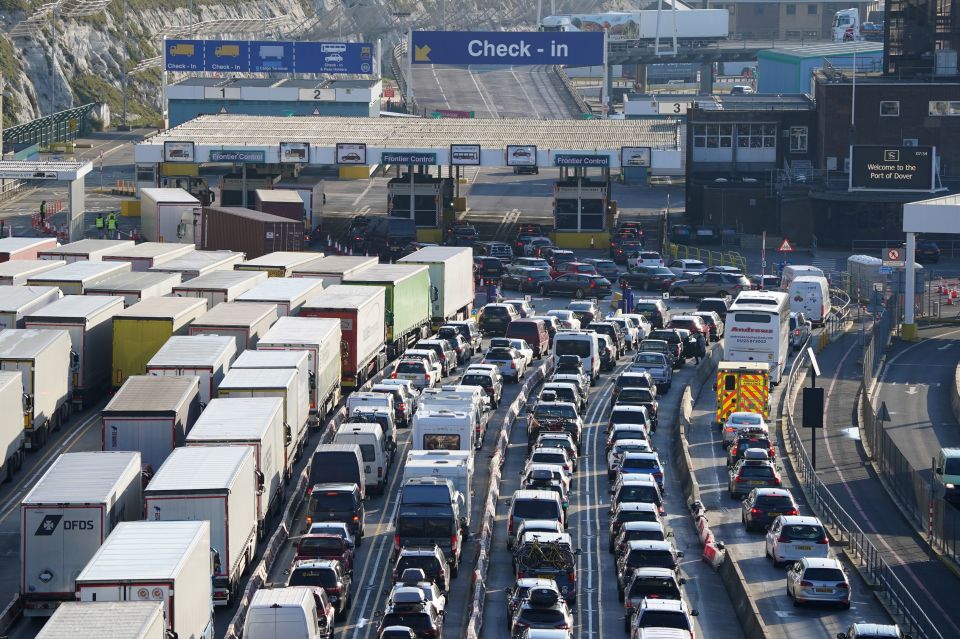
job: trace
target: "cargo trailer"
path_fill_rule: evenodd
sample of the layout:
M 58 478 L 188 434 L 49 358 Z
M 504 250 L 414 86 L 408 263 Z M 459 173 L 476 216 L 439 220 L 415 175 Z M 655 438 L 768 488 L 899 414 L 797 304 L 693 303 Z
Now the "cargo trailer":
M 0 239 L 0 263 L 15 260 L 37 260 L 39 251 L 54 250 L 58 245 L 56 237 L 4 237 Z
M 112 355 L 112 385 L 118 389 L 130 375 L 143 375 L 148 362 L 171 336 L 186 334 L 189 324 L 207 311 L 207 299 L 167 297 L 157 297 L 144 300 L 125 309 L 114 317 L 114 337 Z
M 340 399 L 341 367 L 340 351 L 342 335 L 339 321 L 328 319 L 293 317 L 280 318 L 258 344 L 257 350 L 274 351 L 303 350 L 307 351 L 309 360 L 309 371 L 313 382 L 310 410 L 317 426 L 320 419 L 332 411 Z
M 111 371 L 113 336 L 113 317 L 124 309 L 123 297 L 103 296 L 85 296 L 69 295 L 32 313 L 24 318 L 24 327 L 30 329 L 60 329 L 68 331 L 76 358 L 72 371 L 72 389 L 71 400 L 78 412 L 109 383 Z
M 307 421 L 309 414 L 309 398 L 302 393 L 302 388 L 297 371 L 290 369 L 233 369 L 227 373 L 221 382 L 218 391 L 218 398 L 281 397 L 284 403 L 285 449 L 284 461 L 285 477 L 288 481 L 292 476 L 295 462 L 301 457 L 307 438 Z
M 171 377 L 147 375 L 135 375 L 129 377 L 101 412 L 102 436 L 102 451 L 136 451 L 140 453 L 144 472 L 149 476 L 156 470 L 176 447 L 185 445 L 186 436 L 200 415 L 200 378 L 196 376 L 183 376 Z
M 231 366 L 231 370 L 248 369 L 287 369 L 295 371 L 301 395 L 311 398 L 315 389 L 312 376 L 309 369 L 309 359 L 307 351 L 272 351 L 246 350 L 238 356 Z M 313 423 L 309 419 L 307 423 Z
M 208 521 L 210 525 L 210 543 L 215 555 L 213 578 L 213 605 L 230 605 L 235 601 L 241 586 L 240 579 L 255 557 L 257 537 L 257 495 L 259 484 L 253 451 L 248 445 L 178 448 L 171 453 L 144 490 L 145 512 L 149 521 Z
M 184 639 L 214 639 L 214 625 L 211 581 L 215 556 L 211 551 L 210 523 L 206 521 L 138 521 L 119 523 L 76 579 L 76 598 L 80 601 L 140 601 L 146 599 L 163 602 L 167 632 Z
M 469 247 L 450 247 L 436 246 L 423 248 L 398 260 L 397 264 L 415 264 L 427 266 L 429 270 L 431 309 L 431 318 L 434 330 L 447 321 L 466 319 L 470 317 L 474 301 L 473 254 Z
M 222 270 L 233 270 L 234 266 L 244 260 L 243 252 L 227 251 L 210 251 L 194 250 L 182 256 L 154 266 L 149 270 L 164 272 L 176 272 L 181 274 L 183 282 L 211 272 Z
M 130 240 L 90 239 L 83 239 L 68 244 L 43 250 L 37 252 L 38 259 L 61 260 L 68 263 L 80 261 L 100 262 L 104 256 L 120 250 L 129 250 L 136 244 Z
M 127 262 L 81 262 L 68 263 L 61 267 L 32 276 L 27 281 L 27 285 L 34 286 L 56 286 L 60 288 L 64 295 L 84 295 L 87 287 L 100 283 L 113 276 L 121 273 L 130 272 L 132 266 Z
M 357 275 L 365 269 L 378 263 L 378 258 L 366 256 L 345 256 L 331 255 L 320 258 L 294 269 L 292 277 L 297 278 L 301 277 L 322 278 L 326 286 L 343 283 L 343 278 Z
M 266 272 L 270 278 L 283 278 L 290 277 L 295 269 L 308 264 L 319 258 L 323 258 L 323 253 L 315 252 L 291 252 L 277 251 L 237 264 L 234 268 L 239 271 L 261 271 Z
M 304 229 L 302 221 L 296 221 L 250 209 L 238 207 L 204 207 L 202 219 L 202 236 L 201 247 L 205 249 L 236 249 L 245 252 L 248 260 L 276 251 L 302 251 L 304 247 Z
M 188 333 L 192 335 L 210 334 L 233 337 L 235 341 L 237 354 L 256 347 L 259 341 L 278 319 L 277 308 L 275 304 L 231 303 L 219 303 L 191 324 Z
M 86 287 L 84 295 L 103 295 L 123 297 L 126 308 L 145 299 L 170 295 L 174 286 L 181 282 L 181 277 L 179 273 L 131 271 L 112 276 L 98 283 Z
M 146 271 L 154 267 L 186 255 L 195 250 L 194 244 L 184 244 L 157 242 L 143 242 L 129 249 L 123 249 L 103 256 L 102 261 L 126 261 L 131 263 L 133 271 Z
M 141 206 L 140 214 L 141 232 L 144 238 L 151 242 L 195 244 L 196 232 L 201 218 L 201 203 L 197 198 L 180 188 L 140 188 Z
M 303 225 L 306 217 L 304 203 L 299 194 L 288 190 L 256 189 L 254 206 L 256 210 L 299 222 Z
M 24 397 L 23 424 L 26 436 L 25 448 L 33 450 L 41 447 L 45 444 L 51 430 L 57 430 L 70 417 L 71 369 L 75 357 L 71 348 L 71 338 L 67 330 L 9 329 L 0 331 L 0 370 L 17 371 L 21 373 Z
M 23 328 L 25 317 L 62 298 L 62 293 L 58 287 L 50 286 L 15 286 L 1 285 L 0 290 L 0 329 Z
M 406 264 L 378 264 L 369 267 L 361 272 L 344 278 L 342 283 L 372 286 L 382 286 L 386 288 L 385 316 L 387 353 L 389 359 L 394 359 L 417 340 L 427 336 L 430 323 L 431 295 L 429 271 L 427 266 Z
M 24 402 L 23 393 L 23 384 L 21 376 L 17 371 L 0 371 L 0 456 L 0 481 L 8 481 L 12 479 L 14 472 L 18 471 L 22 466 L 25 454 L 25 437 L 23 425 Z
M 259 284 L 267 280 L 267 274 L 262 272 L 254 272 L 232 271 L 223 270 L 210 273 L 183 282 L 173 288 L 173 295 L 180 297 L 201 297 L 207 299 L 211 308 L 220 303 L 234 301 L 237 296 L 253 288 Z
M 163 604 L 158 601 L 126 601 L 124 602 L 66 602 L 59 606 L 52 616 L 41 628 L 35 639 L 166 639 Z
M 141 465 L 140 455 L 135 452 L 81 452 L 64 454 L 58 457 L 21 502 L 21 571 L 20 592 L 26 616 L 49 616 L 61 602 L 74 600 L 76 589 L 75 577 L 82 571 L 119 522 L 138 520 L 143 516 Z
M 236 355 L 236 343 L 232 336 L 205 335 L 172 336 L 146 364 L 146 374 L 157 376 L 196 376 L 200 378 L 200 401 L 204 406 L 216 397 L 220 382 L 229 370 L 231 363 Z
M 214 399 L 210 402 L 187 436 L 186 443 L 187 447 L 246 445 L 254 449 L 256 469 L 263 477 L 263 491 L 257 494 L 258 537 L 262 539 L 267 531 L 266 520 L 272 512 L 282 507 L 284 488 L 284 401 L 278 397 Z
M 0 285 L 8 286 L 13 285 L 22 285 L 26 284 L 29 278 L 57 268 L 67 263 L 60 260 L 13 260 L 6 262 L 0 263 Z
M 310 298 L 320 293 L 323 289 L 324 281 L 318 278 L 281 278 L 271 278 L 237 297 L 237 302 L 254 302 L 276 304 L 278 315 L 282 317 L 299 315 L 300 308 Z
M 340 322 L 342 338 L 340 353 L 341 359 L 341 384 L 344 391 L 356 390 L 386 364 L 384 311 L 386 294 L 384 286 L 333 285 L 305 303 L 301 310 L 301 317 L 312 317 L 336 319 Z

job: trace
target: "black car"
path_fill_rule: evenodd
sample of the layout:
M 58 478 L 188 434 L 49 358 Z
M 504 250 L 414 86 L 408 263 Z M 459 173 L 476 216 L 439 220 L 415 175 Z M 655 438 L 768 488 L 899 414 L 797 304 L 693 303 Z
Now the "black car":
M 658 419 L 658 402 L 656 398 L 655 385 L 653 388 L 633 387 L 625 387 L 621 389 L 615 400 L 615 405 L 633 405 L 646 407 L 652 424 L 651 432 L 655 432 Z
M 688 225 L 681 224 L 671 225 L 669 233 L 669 238 L 671 242 L 679 244 L 689 244 L 691 240 L 692 230 Z
M 719 316 L 721 320 L 725 320 L 730 306 L 731 302 L 729 297 L 703 298 L 698 304 L 696 310 L 699 311 L 713 311 Z
M 604 298 L 611 294 L 612 286 L 609 280 L 601 276 L 569 273 L 560 276 L 548 282 L 541 283 L 538 287 L 538 291 L 541 296 L 556 295 L 571 297 L 579 299 L 594 297 Z
M 373 218 L 361 215 L 357 215 L 351 219 L 347 234 L 346 243 L 355 250 L 362 249 L 364 245 L 365 232 Z
M 461 225 L 452 228 L 448 236 L 447 243 L 456 246 L 470 246 L 475 242 L 479 240 L 479 234 L 476 228 L 471 225 Z
M 778 516 L 797 515 L 799 512 L 795 501 L 790 491 L 782 488 L 763 488 L 753 488 L 742 504 L 742 522 L 746 531 L 754 529 L 764 530 L 769 527 Z
M 610 252 L 612 260 L 618 264 L 623 264 L 627 263 L 629 257 L 636 254 L 643 249 L 644 244 L 641 240 L 633 239 L 622 239 L 612 246 Z
M 487 256 L 475 258 L 481 280 L 485 283 L 500 281 L 505 271 L 505 267 L 502 261 L 498 258 Z
M 657 329 L 650 332 L 649 339 L 660 340 L 666 341 L 674 350 L 678 367 L 682 366 L 688 356 L 689 348 L 686 344 L 680 332 L 675 329 Z
M 929 240 L 923 240 L 919 239 L 916 241 L 915 254 L 915 261 L 918 263 L 938 263 L 940 258 L 941 252 L 936 242 Z
M 383 637 L 388 629 L 392 630 L 401 627 L 406 627 L 413 631 L 414 635 L 417 639 L 441 639 L 443 632 L 443 619 L 430 602 L 422 601 L 414 601 L 409 603 L 403 602 L 396 602 L 387 609 L 380 619 L 377 633 L 377 637 Z
M 537 291 L 540 284 L 551 280 L 550 274 L 546 269 L 522 266 L 511 266 L 506 270 L 501 279 L 502 288 L 524 292 L 530 292 Z
M 350 531 L 355 537 L 355 542 L 358 547 L 364 534 L 365 509 L 362 496 L 357 484 L 335 483 L 319 483 L 312 486 L 309 492 L 306 521 L 308 526 L 314 522 L 320 522 L 331 521 L 345 523 Z
M 356 247 L 378 256 L 384 260 L 395 260 L 402 256 L 404 248 L 410 243 L 416 241 L 416 224 L 414 220 L 405 218 L 384 216 L 370 217 L 370 221 L 363 231 L 362 247 Z
M 621 274 L 619 278 L 619 286 L 624 289 L 628 284 L 631 288 L 640 289 L 645 291 L 652 290 L 664 291 L 669 289 L 671 284 L 679 277 L 668 268 L 663 266 L 639 266 L 626 273 Z
M 620 274 L 620 272 L 615 262 L 607 259 L 588 258 L 583 260 L 585 263 L 592 264 L 595 268 L 598 274 L 611 280 L 612 281 L 618 278 Z
M 617 326 L 610 322 L 591 322 L 589 327 L 596 332 L 607 336 L 613 343 L 617 357 L 622 356 L 625 351 L 625 344 L 622 336 Z

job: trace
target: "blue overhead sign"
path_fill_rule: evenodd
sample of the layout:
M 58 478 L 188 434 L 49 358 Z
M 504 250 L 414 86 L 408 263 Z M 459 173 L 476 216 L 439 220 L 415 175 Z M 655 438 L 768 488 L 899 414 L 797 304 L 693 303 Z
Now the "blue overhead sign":
M 464 32 L 442 31 L 416 31 L 412 33 L 413 64 L 440 64 L 463 65 L 479 64 L 494 65 L 552 65 L 591 66 L 602 65 L 604 56 L 603 34 L 595 32 Z
M 255 72 L 278 73 L 354 74 L 372 74 L 374 70 L 374 46 L 369 43 L 311 42 L 188 40 L 166 40 L 165 52 L 165 70 L 188 72 Z

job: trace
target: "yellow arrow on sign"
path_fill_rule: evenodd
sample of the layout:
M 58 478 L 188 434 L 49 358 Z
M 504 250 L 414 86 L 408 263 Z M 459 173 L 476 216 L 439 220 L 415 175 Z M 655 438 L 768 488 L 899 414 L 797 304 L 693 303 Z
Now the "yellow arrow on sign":
M 415 46 L 415 61 L 420 62 L 430 62 L 429 53 L 431 52 L 431 48 L 427 45 L 421 46 Z

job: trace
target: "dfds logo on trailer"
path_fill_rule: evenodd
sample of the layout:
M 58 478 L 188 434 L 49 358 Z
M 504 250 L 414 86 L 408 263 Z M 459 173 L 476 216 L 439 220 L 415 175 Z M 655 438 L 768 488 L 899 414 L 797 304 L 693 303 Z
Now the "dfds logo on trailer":
M 54 533 L 58 525 L 63 519 L 63 515 L 46 515 L 35 532 L 35 536 L 49 536 Z M 63 530 L 94 530 L 94 522 L 91 520 L 63 520 Z

